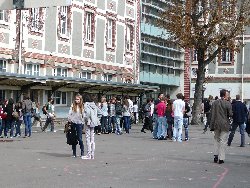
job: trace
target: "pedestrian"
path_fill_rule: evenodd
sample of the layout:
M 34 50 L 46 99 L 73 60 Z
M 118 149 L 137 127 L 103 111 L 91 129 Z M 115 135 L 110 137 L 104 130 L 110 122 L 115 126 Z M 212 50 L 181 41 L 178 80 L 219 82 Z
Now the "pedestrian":
M 158 127 L 157 136 L 158 140 L 162 140 L 165 139 L 166 135 L 167 126 L 166 115 L 166 106 L 165 99 L 163 98 L 161 98 L 161 101 L 157 104 L 155 108 L 156 108 L 157 115 L 158 117 L 157 116 Z
M 240 147 L 245 147 L 245 124 L 247 119 L 247 115 L 248 111 L 246 105 L 240 101 L 240 95 L 236 95 L 236 100 L 232 105 L 233 116 L 233 120 L 230 135 L 229 133 L 228 143 L 227 141 L 228 146 L 231 146 L 232 141 L 234 137 L 235 132 L 237 128 L 238 127 L 239 127 L 241 138 L 241 142 Z
M 156 108 L 155 108 L 158 103 L 160 103 L 161 99 L 164 98 L 164 94 L 163 93 L 159 93 L 158 96 L 158 98 L 154 101 L 153 106 L 154 104 L 154 107 L 150 109 L 153 110 L 154 114 L 153 112 L 153 120 L 154 124 L 153 133 L 153 138 L 155 139 L 159 139 L 157 138 L 158 124 L 158 117 L 157 113 Z
M 42 122 L 40 112 L 40 103 L 38 102 L 36 103 L 35 103 L 33 116 L 34 118 L 32 125 L 33 127 L 39 122 L 40 127 L 42 128 L 43 126 L 42 127 Z
M 139 113 L 138 108 L 139 110 L 137 102 L 134 102 L 133 107 L 134 118 L 134 122 L 136 125 L 139 121 Z
M 206 122 L 204 122 L 205 127 L 204 127 L 203 131 L 205 131 L 202 133 L 206 133 L 207 129 L 210 125 L 210 119 L 211 121 L 210 117 L 210 113 L 212 102 L 212 96 L 209 96 L 209 98 L 204 100 L 204 116 L 206 120 Z
M 143 126 L 141 130 L 141 132 L 146 133 L 145 129 L 150 130 L 152 134 L 153 130 L 152 123 L 152 119 L 151 106 L 152 100 L 153 99 L 149 98 L 147 99 L 147 103 L 144 107 L 144 114 L 145 118 Z
M 115 107 L 116 99 L 114 96 L 111 100 L 111 101 L 109 105 L 109 126 L 112 131 L 112 133 L 115 133 L 116 127 L 116 114 Z
M 95 95 L 91 95 L 87 94 L 84 99 L 84 124 L 86 127 L 86 131 L 85 133 L 86 137 L 87 153 L 86 155 L 81 157 L 83 159 L 94 159 L 95 145 L 94 133 L 94 129 L 97 125 L 98 127 L 98 120 L 97 116 L 100 110 L 96 105 L 95 103 L 96 97 Z
M 116 98 L 115 108 L 115 112 L 116 122 L 115 120 L 116 126 L 115 133 L 118 135 L 122 135 L 122 130 L 120 124 L 121 126 L 121 121 L 123 114 L 123 106 L 121 102 L 121 98 L 119 97 Z
M 83 100 L 81 95 L 79 94 L 77 94 L 73 103 L 70 108 L 68 117 L 68 121 L 72 124 L 71 125 L 72 132 L 74 132 L 79 143 L 81 152 L 81 157 L 84 156 L 84 147 L 82 139 L 82 133 L 84 121 L 84 115 Z M 76 145 L 74 144 L 72 144 L 72 149 L 73 153 L 72 157 L 76 157 Z
M 124 99 L 123 102 L 123 111 L 124 125 L 126 133 L 130 134 L 129 133 L 131 116 L 130 108 L 129 107 L 129 103 L 128 99 Z
M 211 125 L 210 123 L 211 129 L 209 130 L 214 131 L 215 150 L 214 153 L 214 161 L 215 163 L 219 162 L 219 164 L 220 164 L 224 163 L 225 157 L 225 146 L 227 141 L 226 141 L 228 134 L 230 126 L 229 116 L 230 117 L 232 117 L 232 107 L 228 99 L 229 94 L 227 90 L 223 89 L 220 91 L 220 95 L 221 99 L 219 99 L 213 102 L 211 109 Z
M 182 93 L 178 93 L 176 96 L 177 98 L 178 99 L 174 101 L 172 106 L 172 110 L 174 114 L 174 124 L 173 137 L 173 141 L 174 141 L 182 142 L 182 135 L 183 119 L 183 115 L 185 111 L 185 103 L 182 99 L 183 97 Z
M 174 118 L 172 109 L 173 101 L 169 99 L 167 102 L 166 113 L 167 122 L 168 126 L 167 131 L 167 137 L 170 139 L 172 139 L 173 135 L 173 130 Z
M 106 101 L 106 99 L 107 98 L 103 97 L 101 99 L 101 109 L 102 113 L 101 122 L 101 133 L 104 134 L 108 134 L 108 105 Z
M 188 102 L 186 101 L 185 100 L 185 96 L 183 96 L 183 100 L 185 103 L 185 109 L 183 117 L 183 124 L 185 132 L 185 141 L 189 141 L 189 136 L 188 131 L 189 133 L 188 129 L 189 131 L 189 118 L 188 114 L 190 111 L 191 110 Z
M 32 105 L 32 101 L 31 101 L 29 96 L 26 96 L 22 103 L 23 119 L 24 119 L 25 129 L 25 136 L 23 137 L 31 137 L 32 128 L 31 123 L 32 112 L 33 110 Z
M 57 132 L 54 129 L 55 112 L 54 106 L 54 102 L 53 98 L 49 98 L 48 102 L 44 107 L 45 109 L 44 110 L 47 117 L 46 120 L 44 127 L 43 126 L 42 131 L 45 131 L 50 123 L 51 126 L 50 131 L 53 132 Z
M 18 102 L 15 107 L 15 111 L 19 114 L 18 115 L 15 120 L 16 132 L 14 136 L 15 137 L 20 137 L 21 135 L 21 125 L 23 121 L 22 105 L 22 102 Z
M 4 113 L 4 108 L 2 107 L 4 107 L 3 103 L 0 103 L 0 138 L 3 138 L 2 132 L 5 130 L 6 122 L 6 116 L 7 116 L 5 112 Z

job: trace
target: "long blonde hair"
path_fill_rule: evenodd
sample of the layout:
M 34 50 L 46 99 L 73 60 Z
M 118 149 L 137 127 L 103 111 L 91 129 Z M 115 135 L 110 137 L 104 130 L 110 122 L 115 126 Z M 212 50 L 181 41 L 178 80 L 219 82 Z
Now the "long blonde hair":
M 83 100 L 82 95 L 78 94 L 74 97 L 76 98 L 80 98 L 80 103 L 76 103 L 75 99 L 73 103 L 72 110 L 75 112 L 77 112 L 77 105 L 79 108 L 81 113 L 83 113 Z

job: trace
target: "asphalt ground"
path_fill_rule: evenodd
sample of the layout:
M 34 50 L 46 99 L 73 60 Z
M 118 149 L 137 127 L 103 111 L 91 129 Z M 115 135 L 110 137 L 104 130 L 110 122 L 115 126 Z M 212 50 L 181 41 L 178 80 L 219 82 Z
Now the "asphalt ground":
M 210 131 L 202 135 L 202 128 L 194 127 L 190 127 L 190 141 L 180 143 L 169 140 L 154 140 L 149 132 L 145 133 L 140 132 L 141 126 L 133 126 L 129 134 L 117 135 L 113 134 L 105 135 L 96 135 L 96 151 L 94 160 L 82 160 L 80 157 L 76 158 L 71 157 L 72 152 L 71 147 L 66 144 L 66 139 L 61 127 L 57 127 L 57 133 L 42 132 L 37 128 L 33 128 L 34 132 L 31 138 L 0 139 L 0 188 L 49 188 L 58 187 L 62 188 L 66 187 L 75 188 L 81 187 L 88 188 L 250 188 L 250 145 L 248 144 L 243 148 L 239 147 L 240 143 L 240 134 L 237 132 L 231 146 L 227 147 L 225 163 L 220 165 L 213 163 L 213 135 Z M 250 138 L 246 135 L 246 142 L 250 143 Z M 81 153 L 77 145 L 77 153 Z M 83 139 L 85 144 L 85 135 L 83 135 Z

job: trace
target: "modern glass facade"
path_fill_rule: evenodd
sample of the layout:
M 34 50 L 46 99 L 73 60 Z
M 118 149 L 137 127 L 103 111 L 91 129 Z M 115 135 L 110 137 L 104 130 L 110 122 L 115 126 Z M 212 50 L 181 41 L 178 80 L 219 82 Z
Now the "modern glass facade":
M 183 79 L 184 55 L 184 50 L 179 48 L 177 45 L 170 41 L 167 41 L 167 33 L 165 29 L 160 28 L 157 24 L 157 22 L 160 18 L 160 12 L 166 8 L 172 0 L 142 0 L 141 5 L 141 41 L 140 76 L 140 80 L 141 84 L 154 85 L 159 85 L 161 92 L 166 93 L 172 95 L 181 90 Z

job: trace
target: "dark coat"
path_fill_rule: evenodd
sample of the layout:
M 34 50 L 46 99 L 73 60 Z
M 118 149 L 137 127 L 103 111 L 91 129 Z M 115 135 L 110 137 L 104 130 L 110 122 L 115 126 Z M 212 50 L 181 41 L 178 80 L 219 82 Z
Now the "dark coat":
M 233 118 L 233 123 L 242 124 L 245 122 L 246 122 L 247 114 L 248 111 L 246 105 L 240 101 L 237 101 L 232 104 Z
M 233 113 L 232 112 L 232 106 L 230 102 L 226 100 L 220 99 L 218 100 L 217 100 L 212 103 L 211 112 L 211 120 L 210 124 L 211 130 L 216 130 L 220 131 L 227 132 L 229 131 L 230 125 L 229 117 L 232 117 Z

